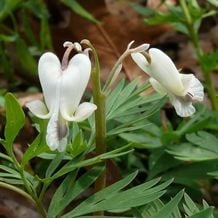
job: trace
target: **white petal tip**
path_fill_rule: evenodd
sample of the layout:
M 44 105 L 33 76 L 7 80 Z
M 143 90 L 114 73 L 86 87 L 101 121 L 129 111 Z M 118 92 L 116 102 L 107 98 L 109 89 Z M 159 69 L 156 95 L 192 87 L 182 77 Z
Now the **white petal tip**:
M 131 56 L 134 62 L 146 73 L 150 75 L 151 72 L 150 71 L 149 64 L 147 60 L 144 55 L 138 52 L 134 53 L 131 53 Z
M 143 44 L 138 47 L 137 46 L 137 51 L 135 52 L 141 52 L 147 50 L 150 46 L 150 44 L 147 44 L 145 43 Z
M 40 118 L 43 119 L 48 119 L 50 116 L 50 112 L 49 114 L 45 105 L 42 101 L 38 100 L 33 100 L 35 101 L 27 102 L 25 105 L 35 116 Z
M 181 74 L 182 82 L 185 88 L 187 93 L 191 94 L 193 101 L 203 101 L 204 97 L 204 88 L 200 81 L 192 74 Z
M 188 117 L 192 116 L 195 112 L 196 111 L 194 107 L 191 105 L 189 106 L 188 106 L 178 109 L 177 107 L 176 111 L 177 115 L 179 115 L 181 117 Z
M 81 52 L 82 50 L 82 49 L 81 45 L 77 42 L 76 43 L 75 41 L 74 46 L 77 52 Z
M 63 47 L 67 47 L 75 45 L 73 43 L 69 41 L 65 41 L 63 44 Z
M 133 44 L 134 44 L 135 40 L 133 40 L 128 44 L 127 49 L 127 50 L 130 49 Z
M 86 48 L 85 50 L 84 48 L 83 54 L 84 54 L 89 57 L 89 52 L 92 51 L 91 48 Z
M 181 116 L 182 117 L 187 117 L 192 116 L 195 112 L 196 111 L 193 105 L 192 106 L 192 102 L 186 102 L 183 98 L 173 95 L 169 95 L 170 99 L 170 100 L 176 111 L 177 115 Z
M 75 121 L 78 122 L 84 121 L 86 119 L 97 109 L 97 106 L 95 104 L 87 102 L 83 102 L 85 103 L 80 104 L 76 112 L 75 113 Z

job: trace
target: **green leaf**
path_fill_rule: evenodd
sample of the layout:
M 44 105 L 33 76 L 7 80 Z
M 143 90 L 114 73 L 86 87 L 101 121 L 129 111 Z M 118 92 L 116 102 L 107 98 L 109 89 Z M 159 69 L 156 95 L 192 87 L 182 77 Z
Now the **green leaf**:
M 127 145 L 109 152 L 103 154 L 90 159 L 84 160 L 82 160 L 82 162 L 80 157 L 75 158 L 64 165 L 60 170 L 50 177 L 43 179 L 41 179 L 41 181 L 46 182 L 52 180 L 72 171 L 79 168 L 89 166 L 98 163 L 102 162 L 104 160 L 120 156 L 127 154 L 130 152 L 134 151 L 132 150 L 128 150 L 123 152 L 121 151 L 125 150 L 131 146 L 130 144 Z
M 142 6 L 142 5 L 135 3 L 131 3 L 132 6 L 135 11 L 144 16 L 153 16 L 155 13 L 155 11 L 150 8 Z
M 0 181 L 3 182 L 14 185 L 23 185 L 23 181 L 18 179 L 6 178 L 4 178 L 0 177 Z
M 213 214 L 213 209 L 212 208 L 208 208 L 204 210 L 199 212 L 200 213 L 197 213 L 189 217 L 190 218 L 213 218 L 214 217 Z
M 4 34 L 0 34 L 0 41 L 7 42 L 12 43 L 10 42 L 15 42 L 17 38 L 17 34 L 8 35 Z
M 20 105 L 15 97 L 12 93 L 7 93 L 5 97 L 6 115 L 6 120 L 5 133 L 4 131 L 6 142 L 6 150 L 8 150 L 12 152 L 12 144 L 14 141 L 19 132 L 24 125 L 25 123 L 25 116 L 23 111 Z
M 152 152 L 150 156 L 149 157 L 149 167 L 148 178 L 151 179 L 159 175 L 161 175 L 165 173 L 166 172 L 171 171 L 169 170 L 179 166 L 182 162 L 178 160 L 177 160 L 170 155 L 166 153 L 162 150 L 164 149 L 154 149 L 156 150 L 152 150 Z
M 20 177 L 20 174 L 15 170 L 7 166 L 1 165 L 0 164 L 0 169 L 5 171 L 11 174 L 16 175 L 19 177 Z
M 135 178 L 138 172 L 137 171 L 135 172 L 130 174 L 121 180 L 117 182 L 112 185 L 107 187 L 100 191 L 96 193 L 81 203 L 77 208 L 84 208 L 82 207 L 91 204 L 93 202 L 93 198 L 96 202 L 100 202 L 103 198 L 108 197 L 108 198 L 116 193 L 117 193 L 122 189 L 132 182 Z
M 18 37 L 16 41 L 16 54 L 19 59 L 21 65 L 24 70 L 31 75 L 36 75 L 37 73 L 37 65 L 36 60 L 35 60 L 30 52 L 30 51 L 24 40 L 22 38 Z
M 123 133 L 118 135 L 129 142 L 133 143 L 133 146 L 137 148 L 147 148 L 151 149 L 161 147 L 162 145 L 162 144 L 159 138 L 151 136 L 141 133 Z
M 22 4 L 22 0 L 1 0 L 0 3 L 0 21 L 4 20 L 4 19 L 15 11 L 20 5 L 21 2 Z
M 75 128 L 72 128 L 73 136 L 71 142 L 71 144 L 67 146 L 67 151 L 70 151 L 68 152 L 74 156 L 72 157 L 75 157 L 79 155 L 86 150 L 87 150 L 87 144 L 83 137 L 83 134 L 81 130 L 75 131 L 74 132 Z M 75 133 L 76 131 L 77 133 L 77 134 Z
M 64 152 L 60 152 L 62 153 L 58 153 L 54 159 L 52 160 L 48 166 L 47 171 L 46 169 L 45 177 L 50 177 L 54 172 L 60 164 L 63 159 L 64 155 Z
M 207 107 L 203 106 L 198 112 L 193 115 L 191 119 L 190 119 L 186 122 L 181 122 L 175 133 L 179 136 L 182 136 L 186 134 L 187 133 L 196 132 L 204 128 L 208 125 L 209 122 L 211 122 L 211 117 L 213 116 L 210 111 L 209 111 Z
M 159 199 L 156 200 L 146 205 L 141 207 L 142 208 L 138 208 L 138 212 L 141 216 L 141 218 L 142 218 L 146 217 L 151 218 L 151 216 L 155 214 L 164 206 L 163 202 Z
M 61 0 L 61 2 L 67 6 L 73 11 L 77 14 L 94 23 L 95 24 L 100 24 L 100 22 L 96 19 L 94 18 L 92 14 L 91 14 L 83 7 L 75 0 Z
M 40 35 L 41 49 L 43 49 L 47 48 L 51 50 L 52 48 L 52 39 L 50 31 L 49 21 L 48 21 L 47 17 L 43 17 L 41 20 L 41 28 Z
M 135 187 L 122 191 L 118 192 L 118 190 L 112 191 L 112 187 L 117 185 L 117 182 L 113 185 L 106 188 L 90 197 L 75 208 L 70 212 L 64 215 L 63 217 L 66 218 L 81 216 L 81 215 L 97 211 L 108 210 L 121 210 L 146 204 L 157 199 L 165 193 L 165 188 L 173 181 L 171 180 L 166 182 L 159 185 L 156 185 L 159 179 L 154 180 L 150 181 Z M 101 197 L 99 199 L 99 193 Z M 110 192 L 107 191 L 110 190 Z
M 217 50 L 215 51 L 214 51 L 210 53 L 203 55 L 200 60 L 205 72 L 210 73 L 215 69 L 217 69 L 218 67 L 218 50 Z
M 53 197 L 48 210 L 48 218 L 53 218 L 55 217 L 63 211 L 67 206 L 72 201 L 90 186 L 99 176 L 103 171 L 104 170 L 104 166 L 98 166 L 93 168 L 79 178 L 75 183 L 76 184 L 72 184 L 72 178 L 73 174 L 67 176 L 60 186 L 58 188 Z
M 179 192 L 172 200 L 162 207 L 160 211 L 156 214 L 153 216 L 151 217 L 154 218 L 158 218 L 169 217 L 174 211 L 177 207 L 179 202 L 180 202 L 183 196 L 184 192 L 183 190 Z
M 123 78 L 115 87 L 112 91 L 107 94 L 106 105 L 107 110 L 106 110 L 108 114 L 111 110 L 111 109 L 116 101 L 118 97 L 123 89 L 125 85 L 125 81 Z
M 107 116 L 110 117 L 112 113 L 116 111 L 118 107 L 119 107 L 125 102 L 129 99 L 130 96 L 136 88 L 137 84 L 137 80 L 133 80 L 132 82 L 127 85 L 117 94 L 113 104 L 111 106 L 111 102 L 107 107 L 109 107 L 109 110 L 107 112 Z M 112 94 L 112 97 L 116 91 L 117 93 L 117 89 L 115 89 L 114 92 L 110 93 Z M 124 82 L 119 83 L 122 85 L 123 83 Z M 121 87 L 120 85 L 119 87 Z
M 218 155 L 217 152 L 210 151 L 209 149 L 204 149 L 193 145 L 189 143 L 181 143 L 183 144 L 175 145 L 171 146 L 170 148 L 166 150 L 169 154 L 173 155 L 175 159 L 186 161 L 202 161 L 213 160 L 218 159 Z
M 183 143 L 178 145 L 174 145 L 168 148 L 167 152 L 171 154 L 176 158 L 181 160 L 204 161 L 209 160 L 218 159 L 218 154 L 217 150 L 218 138 L 217 138 L 213 135 L 204 131 L 199 131 L 199 132 L 186 135 L 187 140 L 194 144 L 187 143 Z
M 48 147 L 44 142 L 43 138 L 43 134 L 41 132 L 34 140 L 28 148 L 24 154 L 22 158 L 22 165 L 25 166 L 28 162 L 28 161 L 37 156 L 41 154 L 46 151 L 48 151 Z
M 0 158 L 2 158 L 8 161 L 13 162 L 12 158 L 7 155 L 0 152 Z M 7 144 L 5 143 L 4 143 L 5 145 Z M 0 142 L 1 142 L 1 141 L 0 140 Z
M 185 203 L 183 206 L 187 215 L 190 216 L 194 214 L 199 212 L 199 209 L 189 196 L 185 193 L 184 195 Z
M 199 190 L 200 185 L 198 181 L 201 180 L 205 180 L 211 178 L 211 176 L 207 174 L 210 169 L 211 173 L 213 171 L 218 171 L 218 167 L 217 160 L 211 160 L 213 161 L 208 161 L 193 163 L 187 162 L 189 163 L 181 164 L 181 165 L 171 169 L 167 171 L 163 174 L 163 179 L 175 178 L 174 183 L 185 185 L 194 189 L 195 190 Z
M 45 18 L 49 18 L 49 13 L 46 7 L 46 6 L 43 1 L 27 0 L 29 1 L 27 1 L 23 3 L 23 8 L 24 6 L 27 10 L 32 12 L 37 18 L 41 19 L 41 20 Z
M 217 0 L 207 0 L 209 3 L 216 7 L 218 7 L 218 3 Z

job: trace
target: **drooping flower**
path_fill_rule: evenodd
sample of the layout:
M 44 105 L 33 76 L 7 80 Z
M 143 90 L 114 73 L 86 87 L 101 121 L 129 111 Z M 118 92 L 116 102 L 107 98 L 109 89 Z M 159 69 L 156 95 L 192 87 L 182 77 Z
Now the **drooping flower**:
M 68 47 L 63 57 L 62 64 L 56 55 L 50 52 L 44 53 L 41 57 L 38 64 L 38 73 L 44 97 L 45 105 L 41 100 L 37 100 L 27 103 L 26 105 L 33 114 L 38 117 L 44 119 L 50 119 L 47 126 L 46 141 L 51 150 L 64 151 L 68 142 L 67 140 L 69 132 L 68 125 L 69 121 L 79 122 L 84 120 L 90 116 L 97 108 L 95 104 L 88 102 L 80 103 L 82 97 L 89 80 L 91 71 L 91 63 L 86 51 L 82 52 L 80 44 L 78 43 L 65 42 L 63 46 Z M 77 50 L 79 53 L 75 55 L 68 61 L 69 55 L 73 48 Z
M 149 80 L 154 89 L 161 94 L 169 96 L 170 101 L 174 107 L 178 115 L 182 117 L 186 117 L 191 116 L 195 111 L 195 107 L 191 104 L 195 101 L 203 101 L 204 94 L 202 85 L 198 79 L 192 74 L 183 74 L 179 72 L 174 64 L 170 58 L 170 57 L 160 50 L 155 48 L 150 48 L 148 53 L 142 52 L 144 53 L 132 53 L 131 55 L 133 59 L 140 68 L 150 76 Z

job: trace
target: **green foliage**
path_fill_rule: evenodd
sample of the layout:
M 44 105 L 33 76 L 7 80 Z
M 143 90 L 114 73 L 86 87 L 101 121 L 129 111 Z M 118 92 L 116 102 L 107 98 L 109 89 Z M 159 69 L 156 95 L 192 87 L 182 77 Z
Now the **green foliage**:
M 159 185 L 155 185 L 159 182 L 159 179 L 156 179 L 123 191 L 119 191 L 123 186 L 125 187 L 128 183 L 126 185 L 126 180 L 128 181 L 135 173 L 128 176 L 128 180 L 124 179 L 112 185 L 93 195 L 84 201 L 74 209 L 63 216 L 64 218 L 71 217 L 75 217 L 83 215 L 89 213 L 97 211 L 106 210 L 127 210 L 133 207 L 139 206 L 150 202 L 162 196 L 165 192 L 164 190 L 172 181 L 168 181 Z
M 75 0 L 61 0 L 61 2 L 70 8 L 77 14 L 96 24 L 99 24 L 100 22 L 94 18 L 92 14 L 91 14 Z
M 25 116 L 23 111 L 20 105 L 12 93 L 7 93 L 5 97 L 6 115 L 5 137 L 5 143 L 4 143 L 6 150 L 12 152 L 12 144 L 18 134 L 20 130 L 24 125 L 25 121 Z
M 75 173 L 74 172 L 68 175 L 64 180 L 55 193 L 49 207 L 48 212 L 48 217 L 54 218 L 55 217 L 63 211 L 69 203 L 90 186 L 98 177 L 103 171 L 105 167 L 99 166 L 97 166 L 92 169 L 86 173 L 84 174 L 83 174 L 75 183 L 73 177 L 75 177 Z
M 8 83 L 6 87 L 9 90 L 14 88 L 17 84 L 14 76 L 18 74 L 25 75 L 28 79 L 37 76 L 37 64 L 36 59 L 38 59 L 40 54 L 47 50 L 52 50 L 53 46 L 52 37 L 50 31 L 50 20 L 51 16 L 47 7 L 47 3 L 43 0 L 28 0 L 24 1 L 20 0 L 0 0 L 0 24 L 1 28 L 0 33 L 0 64 L 2 68 L 0 73 L 3 73 Z M 60 0 L 60 2 L 70 8 L 75 13 L 96 24 L 100 23 L 79 3 L 75 0 Z M 11 51 L 11 47 L 15 48 L 16 57 L 13 55 Z M 39 30 L 36 32 L 32 25 L 39 26 Z
M 185 143 L 178 145 L 174 145 L 166 151 L 168 152 L 178 159 L 188 161 L 200 161 L 218 159 L 217 146 L 218 148 L 218 138 L 211 134 L 203 131 L 198 131 L 200 132 L 189 134 L 186 135 L 187 140 L 191 143 Z
M 218 52 L 217 50 L 208 54 L 203 55 L 201 58 L 201 63 L 205 71 L 206 72 L 208 73 L 212 71 L 213 70 L 218 68 Z
M 149 8 L 144 7 L 137 4 L 133 4 L 133 8 L 139 13 L 147 17 L 144 20 L 147 24 L 152 25 L 156 25 L 160 24 L 167 23 L 171 24 L 176 30 L 183 33 L 187 35 L 189 35 L 189 24 L 187 24 L 184 13 L 180 5 L 176 6 L 169 5 L 165 4 L 167 8 L 167 13 L 162 12 L 158 10 L 153 10 Z M 191 21 L 197 33 L 204 17 L 205 18 L 206 17 L 215 15 L 215 11 L 211 12 L 206 11 L 205 8 L 200 7 L 197 1 L 193 0 L 189 1 L 185 0 L 187 4 L 187 10 L 189 11 L 190 15 L 190 23 Z

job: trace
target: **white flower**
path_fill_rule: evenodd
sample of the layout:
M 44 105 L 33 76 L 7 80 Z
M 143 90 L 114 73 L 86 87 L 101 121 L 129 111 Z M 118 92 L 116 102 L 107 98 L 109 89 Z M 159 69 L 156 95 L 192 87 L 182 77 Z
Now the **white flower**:
M 164 95 L 168 95 L 170 100 L 176 111 L 179 116 L 184 117 L 190 116 L 196 111 L 192 104 L 195 101 L 203 101 L 204 94 L 202 85 L 198 79 L 192 74 L 183 74 L 178 71 L 176 67 L 172 61 L 165 53 L 160 50 L 155 48 L 150 48 L 148 54 L 143 55 L 143 53 L 132 53 L 131 55 L 133 59 L 142 70 L 147 73 L 150 77 L 149 81 L 155 90 L 160 93 Z
M 51 150 L 64 151 L 67 145 L 68 131 L 68 121 L 80 122 L 89 117 L 97 108 L 95 104 L 86 102 L 80 104 L 81 99 L 89 80 L 91 71 L 91 63 L 88 56 L 83 53 L 75 54 L 68 63 L 68 57 L 72 48 L 79 48 L 73 44 L 68 42 L 63 45 L 68 47 L 63 58 L 62 65 L 56 55 L 50 52 L 48 52 L 42 55 L 39 61 L 38 68 L 39 78 L 44 96 L 45 104 L 41 101 L 37 100 L 27 103 L 26 105 L 33 114 L 38 117 L 44 119 L 49 119 L 47 128 L 46 141 Z

